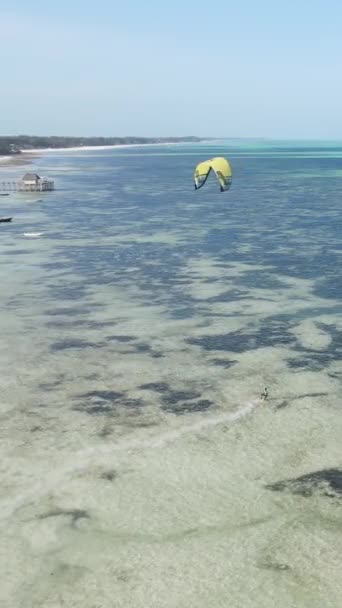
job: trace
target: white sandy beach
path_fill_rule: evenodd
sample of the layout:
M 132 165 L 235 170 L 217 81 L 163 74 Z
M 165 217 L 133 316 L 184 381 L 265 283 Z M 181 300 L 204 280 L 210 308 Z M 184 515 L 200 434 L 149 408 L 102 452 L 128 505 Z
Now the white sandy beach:
M 34 159 L 39 157 L 39 154 L 34 150 L 27 150 L 25 156 L 20 155 L 22 154 L 4 155 L 0 155 L 0 166 L 6 168 L 10 167 L 23 165 L 28 164 L 34 160 Z
M 191 144 L 195 142 L 160 142 L 162 143 L 130 144 L 104 145 L 102 146 L 82 146 L 59 148 L 42 148 L 40 149 L 36 148 L 33 150 L 21 150 L 22 153 L 30 153 L 35 152 L 39 153 L 52 152 L 69 152 L 74 151 L 76 152 L 83 151 L 104 150 L 111 149 L 140 148 L 153 147 L 158 146 L 175 146 Z

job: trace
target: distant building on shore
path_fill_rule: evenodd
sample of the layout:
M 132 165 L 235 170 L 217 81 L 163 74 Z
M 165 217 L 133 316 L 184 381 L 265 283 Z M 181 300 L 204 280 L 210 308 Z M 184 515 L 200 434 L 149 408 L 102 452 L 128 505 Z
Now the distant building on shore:
M 54 181 L 46 179 L 41 177 L 35 173 L 26 173 L 22 178 L 22 179 L 16 182 L 14 181 L 5 181 L 0 183 L 0 191 L 16 191 L 23 192 L 50 191 L 54 190 Z

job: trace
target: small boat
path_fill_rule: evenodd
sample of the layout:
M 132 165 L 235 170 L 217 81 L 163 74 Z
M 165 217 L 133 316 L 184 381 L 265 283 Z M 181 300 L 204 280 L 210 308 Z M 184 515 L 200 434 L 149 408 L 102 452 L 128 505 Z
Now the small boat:
M 7 222 L 5 223 L 11 222 L 13 218 L 11 217 L 3 217 L 1 218 L 0 219 L 0 223 L 4 223 Z
M 31 232 L 33 233 L 24 233 L 24 236 L 32 238 L 37 238 L 43 235 L 43 233 L 41 232 L 35 232 L 37 233 Z
M 11 194 L 7 193 L 0 193 L 0 196 L 8 196 Z

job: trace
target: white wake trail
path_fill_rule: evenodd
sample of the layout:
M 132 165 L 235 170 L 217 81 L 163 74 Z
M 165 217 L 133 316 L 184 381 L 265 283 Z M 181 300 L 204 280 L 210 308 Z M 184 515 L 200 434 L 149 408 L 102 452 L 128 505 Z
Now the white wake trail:
M 179 429 L 167 432 L 151 441 L 149 443 L 146 447 L 156 448 L 161 447 L 185 435 L 198 433 L 208 428 L 231 422 L 234 422 L 245 417 L 250 414 L 253 410 L 261 401 L 260 400 L 256 400 L 247 403 L 247 404 L 239 409 L 235 412 L 230 414 L 222 414 L 218 416 L 205 419 L 191 425 L 185 426 Z
M 71 464 L 52 472 L 48 479 L 42 480 L 34 486 L 28 491 L 11 500 L 3 501 L 0 504 L 0 519 L 5 520 L 16 512 L 20 508 L 45 496 L 50 492 L 59 486 L 62 486 L 66 476 L 82 471 L 95 462 L 99 464 L 98 459 L 102 456 L 107 456 L 117 452 L 153 449 L 161 448 L 177 440 L 185 435 L 199 433 L 209 428 L 224 424 L 232 423 L 247 416 L 261 403 L 260 399 L 246 403 L 243 407 L 234 412 L 206 418 L 190 425 L 186 425 L 180 428 L 165 432 L 157 437 L 140 440 L 125 439 L 115 445 L 97 446 L 88 448 L 81 450 L 75 454 L 69 454 L 70 458 Z

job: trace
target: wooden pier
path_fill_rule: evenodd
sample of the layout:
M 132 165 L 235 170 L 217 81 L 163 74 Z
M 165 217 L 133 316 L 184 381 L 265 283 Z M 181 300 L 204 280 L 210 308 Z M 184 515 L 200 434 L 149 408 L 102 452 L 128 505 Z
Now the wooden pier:
M 14 191 L 21 192 L 37 192 L 50 191 L 54 190 L 54 182 L 45 178 L 42 178 L 36 174 L 26 173 L 21 180 L 16 181 L 8 180 L 0 182 L 0 192 L 10 192 Z

